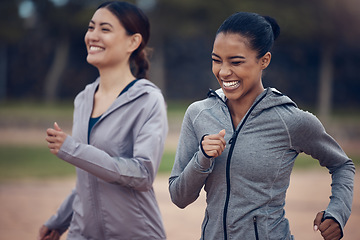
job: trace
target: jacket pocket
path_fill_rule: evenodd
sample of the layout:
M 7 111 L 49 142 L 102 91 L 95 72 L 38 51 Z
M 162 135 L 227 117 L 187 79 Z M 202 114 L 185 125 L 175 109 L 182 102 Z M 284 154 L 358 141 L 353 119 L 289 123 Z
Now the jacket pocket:
M 254 228 L 255 236 L 256 240 L 259 240 L 258 228 L 257 221 L 257 216 L 254 216 L 253 219 Z

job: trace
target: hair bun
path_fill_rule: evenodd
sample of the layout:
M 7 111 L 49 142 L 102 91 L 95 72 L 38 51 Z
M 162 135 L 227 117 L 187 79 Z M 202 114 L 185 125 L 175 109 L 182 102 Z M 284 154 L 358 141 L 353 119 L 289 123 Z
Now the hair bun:
M 265 21 L 269 22 L 272 28 L 274 37 L 274 40 L 276 40 L 280 33 L 280 27 L 275 19 L 269 16 L 262 16 L 267 20 Z

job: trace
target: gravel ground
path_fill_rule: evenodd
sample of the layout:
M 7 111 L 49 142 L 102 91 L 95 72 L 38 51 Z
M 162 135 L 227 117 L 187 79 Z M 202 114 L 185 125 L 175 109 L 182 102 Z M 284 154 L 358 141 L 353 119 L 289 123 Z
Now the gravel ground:
M 72 178 L 61 179 L 44 181 L 36 180 L 25 180 L 0 184 L 0 240 L 21 240 L 36 239 L 38 229 L 41 225 L 51 214 L 55 212 L 58 206 L 71 190 L 76 179 Z M 319 233 L 314 233 L 312 229 L 312 223 L 316 213 L 326 207 L 330 192 L 329 188 L 330 178 L 326 171 L 321 170 L 301 171 L 295 171 L 292 176 L 291 183 L 287 196 L 286 214 L 290 222 L 292 234 L 294 234 L 297 240 L 313 240 L 322 239 Z M 163 217 L 168 240 L 186 240 L 199 239 L 200 235 L 200 225 L 202 220 L 205 207 L 205 197 L 203 192 L 198 200 L 191 205 L 184 209 L 179 209 L 171 202 L 168 191 L 168 176 L 164 175 L 159 175 L 155 181 L 154 186 Z M 360 178 L 357 174 L 355 182 L 355 190 L 352 214 L 345 228 L 345 240 L 354 240 L 359 239 L 360 231 L 358 224 L 360 220 L 360 192 L 359 190 Z M 61 239 L 66 239 L 64 235 Z
M 74 186 L 75 178 L 60 179 L 43 181 L 34 179 L 0 183 L 0 240 L 28 240 L 35 239 L 39 228 L 55 211 Z M 321 167 L 314 170 L 298 170 L 293 172 L 287 196 L 286 209 L 286 215 L 290 222 L 291 230 L 297 240 L 321 240 L 321 234 L 313 232 L 312 227 L 313 220 L 317 212 L 323 210 L 328 204 L 330 192 L 330 177 L 326 170 Z M 156 179 L 154 185 L 163 218 L 168 240 L 191 240 L 200 238 L 200 229 L 205 207 L 205 197 L 203 192 L 196 202 L 184 209 L 179 209 L 171 202 L 168 191 L 168 175 L 160 175 Z M 0 127 L 0 144 L 45 145 L 45 129 L 28 128 Z M 345 228 L 345 235 L 344 240 L 355 240 L 360 239 L 360 228 L 358 227 L 360 220 L 360 177 L 356 174 L 355 181 L 353 208 L 352 214 Z M 340 139 L 340 144 L 346 152 L 351 152 L 355 154 L 360 154 L 359 141 L 357 137 L 357 141 L 352 140 Z M 171 132 L 166 142 L 168 148 L 176 149 L 178 131 Z M 67 133 L 72 132 L 68 129 L 64 129 Z M 61 239 L 66 239 L 65 235 Z

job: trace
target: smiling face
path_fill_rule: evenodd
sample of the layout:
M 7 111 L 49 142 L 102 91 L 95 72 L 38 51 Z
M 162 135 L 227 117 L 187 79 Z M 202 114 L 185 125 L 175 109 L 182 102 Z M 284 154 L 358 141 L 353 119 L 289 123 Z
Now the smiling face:
M 89 24 L 88 30 L 85 36 L 85 42 L 88 54 L 87 59 L 88 62 L 98 68 L 113 66 L 124 63 L 128 64 L 129 58 L 133 50 L 132 41 L 133 35 L 128 35 L 125 29 L 115 15 L 105 8 L 100 8 L 95 13 Z
M 250 48 L 248 40 L 239 34 L 233 33 L 218 33 L 214 42 L 212 56 L 212 70 L 220 85 L 229 101 L 236 102 L 248 99 L 254 100 L 264 89 L 263 88 L 261 78 L 262 72 L 268 65 L 272 56 L 269 52 L 259 59 L 257 57 L 258 53 Z

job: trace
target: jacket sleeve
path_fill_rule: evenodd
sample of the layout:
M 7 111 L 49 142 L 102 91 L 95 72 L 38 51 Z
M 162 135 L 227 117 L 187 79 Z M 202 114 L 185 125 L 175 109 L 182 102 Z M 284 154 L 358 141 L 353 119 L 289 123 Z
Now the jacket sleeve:
M 298 124 L 297 131 L 292 134 L 293 138 L 293 144 L 298 152 L 303 152 L 318 160 L 321 166 L 327 167 L 332 178 L 330 202 L 325 212 L 324 218 L 334 217 L 340 225 L 342 230 L 350 216 L 353 197 L 353 191 L 355 170 L 355 166 L 335 140 L 327 133 L 319 120 L 313 115 L 307 112 L 303 112 L 302 117 L 293 124 Z
M 63 233 L 69 228 L 73 213 L 73 207 L 72 209 L 74 199 L 76 195 L 76 190 L 74 189 L 71 193 L 63 202 L 57 211 L 57 213 L 50 217 L 50 218 L 44 225 L 48 227 L 50 229 L 54 229 L 58 230 L 61 235 Z
M 161 160 L 163 152 L 164 144 L 167 135 L 168 127 L 165 104 L 165 102 L 159 97 L 152 106 L 149 114 L 134 141 L 133 153 L 133 157 L 129 158 L 120 156 L 112 157 L 106 152 L 93 146 L 77 142 L 73 137 L 68 136 L 59 151 L 57 156 L 75 166 L 88 172 L 109 183 L 115 183 L 141 191 L 146 191 L 151 188 Z
M 202 136 L 198 137 L 194 129 L 192 121 L 190 118 L 191 107 L 186 111 L 182 125 L 175 160 L 169 181 L 169 190 L 171 198 L 174 204 L 181 208 L 184 208 L 196 200 L 199 196 L 201 190 L 205 183 L 206 179 L 213 169 L 214 165 L 213 159 L 207 158 L 200 149 L 200 144 L 199 142 Z

